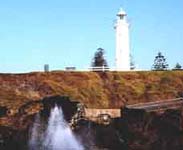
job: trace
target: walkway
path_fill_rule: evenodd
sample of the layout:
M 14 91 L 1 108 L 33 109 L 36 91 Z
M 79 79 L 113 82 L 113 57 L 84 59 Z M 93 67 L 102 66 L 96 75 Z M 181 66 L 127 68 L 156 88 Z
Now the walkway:
M 164 100 L 152 102 L 142 103 L 135 104 L 131 105 L 127 105 L 127 108 L 136 109 L 144 109 L 149 112 L 156 111 L 163 111 L 168 109 L 172 109 L 183 108 L 183 98 L 178 98 L 174 99 Z

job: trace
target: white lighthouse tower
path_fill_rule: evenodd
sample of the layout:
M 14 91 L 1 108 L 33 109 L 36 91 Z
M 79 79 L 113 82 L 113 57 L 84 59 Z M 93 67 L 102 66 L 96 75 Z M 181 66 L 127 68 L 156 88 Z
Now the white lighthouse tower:
M 116 70 L 119 71 L 129 71 L 130 69 L 130 46 L 129 39 L 129 23 L 127 21 L 126 16 L 127 16 L 126 12 L 122 9 L 121 8 L 117 15 L 117 21 L 115 25 L 116 35 Z

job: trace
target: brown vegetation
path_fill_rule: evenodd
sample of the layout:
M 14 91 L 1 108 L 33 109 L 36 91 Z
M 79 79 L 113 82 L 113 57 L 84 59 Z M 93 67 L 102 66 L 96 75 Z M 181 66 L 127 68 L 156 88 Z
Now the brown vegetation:
M 45 97 L 57 95 L 65 96 L 69 96 L 71 100 L 81 101 L 89 107 L 96 108 L 114 108 L 123 106 L 124 103 L 132 104 L 135 103 L 152 101 L 163 100 L 178 97 L 183 91 L 183 72 L 179 71 L 166 71 L 158 72 L 103 72 L 99 73 L 91 72 L 60 72 L 40 73 L 18 74 L 0 74 L 0 106 L 6 106 L 8 109 L 15 110 L 24 104 L 30 101 L 37 100 L 41 99 Z
M 55 72 L 38 73 L 20 74 L 0 74 L 0 125 L 1 133 L 4 132 L 4 128 L 8 128 L 7 133 L 9 132 L 9 128 L 12 130 L 17 129 L 21 130 L 26 129 L 32 123 L 34 114 L 38 112 L 42 109 L 42 105 L 45 98 L 50 102 L 54 100 L 57 95 L 69 98 L 73 101 L 80 101 L 90 108 L 120 108 L 127 104 L 131 104 L 154 101 L 170 99 L 183 96 L 183 71 L 174 71 L 128 72 L 64 72 L 60 72 Z M 139 112 L 135 112 L 134 115 L 125 117 L 125 111 L 122 118 L 124 120 L 119 122 L 120 132 L 124 129 L 122 135 L 126 135 L 125 139 L 129 139 L 125 142 L 133 148 L 136 147 L 141 147 L 138 149 L 148 149 L 147 147 L 159 146 L 157 141 L 163 141 L 164 145 L 166 145 L 165 149 L 170 146 L 166 142 L 172 141 L 175 136 L 165 135 L 166 131 L 170 131 L 172 128 L 170 130 L 166 128 L 163 133 L 160 132 L 164 127 L 168 127 L 176 121 L 166 122 L 169 118 L 162 122 L 162 117 L 157 119 L 158 115 L 153 115 L 152 113 L 153 119 L 149 116 L 145 117 L 145 122 L 136 120 Z M 181 147 L 182 141 L 179 142 L 179 133 L 182 133 L 182 126 L 179 132 L 179 121 L 182 125 L 182 110 L 179 118 L 178 127 L 175 128 L 177 134 L 172 146 L 174 147 L 176 143 L 180 144 L 176 147 Z M 125 134 L 126 127 L 121 126 L 125 119 L 127 122 L 126 126 L 129 131 Z M 64 111 L 70 112 L 71 110 L 67 107 Z M 99 130 L 101 134 L 104 130 Z M 107 130 L 106 134 L 111 133 Z M 130 115 L 129 111 L 126 115 Z M 164 137 L 169 137 L 164 140 Z M 146 145 L 142 142 L 148 143 Z M 148 135 L 154 135 L 151 137 Z M 156 147 L 151 149 L 157 149 Z M 60 103 L 61 100 L 58 98 Z M 151 119 L 154 120 L 152 123 Z
M 21 107 L 33 101 L 41 100 L 46 97 L 54 96 L 58 95 L 63 96 L 67 96 L 73 101 L 79 101 L 83 103 L 90 108 L 120 108 L 124 106 L 124 104 L 132 104 L 142 102 L 147 102 L 151 101 L 164 100 L 181 96 L 183 95 L 183 71 L 167 71 L 141 72 L 96 72 L 68 72 L 58 71 L 56 72 L 52 72 L 40 73 L 42 72 L 23 74 L 0 74 L 0 106 L 5 108 L 7 113 L 7 114 L 3 116 L 11 116 L 13 117 L 17 114 Z M 2 123 L 4 118 L 3 119 L 1 115 L 0 123 Z

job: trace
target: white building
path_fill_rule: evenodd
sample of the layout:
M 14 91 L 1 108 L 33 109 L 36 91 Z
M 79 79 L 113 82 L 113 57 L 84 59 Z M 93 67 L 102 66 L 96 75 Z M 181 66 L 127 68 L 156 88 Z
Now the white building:
M 116 70 L 119 71 L 129 71 L 130 69 L 130 51 L 129 34 L 129 24 L 126 18 L 127 15 L 125 11 L 121 9 L 120 10 L 117 15 L 117 21 L 115 25 L 116 35 L 116 66 Z

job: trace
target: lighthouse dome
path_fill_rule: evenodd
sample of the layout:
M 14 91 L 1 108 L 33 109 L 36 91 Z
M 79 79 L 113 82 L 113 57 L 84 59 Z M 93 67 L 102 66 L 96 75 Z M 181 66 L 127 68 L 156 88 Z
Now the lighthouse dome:
M 117 15 L 118 16 L 126 16 L 127 15 L 125 11 L 121 8 L 120 9 Z

